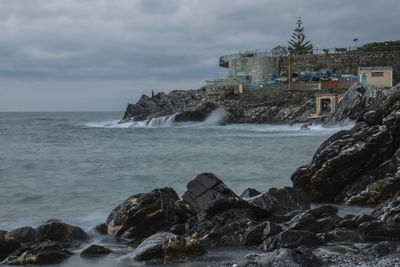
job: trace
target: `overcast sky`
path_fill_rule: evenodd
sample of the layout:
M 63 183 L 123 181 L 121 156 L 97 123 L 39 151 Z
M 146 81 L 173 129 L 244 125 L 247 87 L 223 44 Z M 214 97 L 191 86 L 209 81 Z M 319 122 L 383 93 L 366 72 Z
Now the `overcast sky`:
M 150 94 L 153 88 L 156 92 L 162 90 L 200 88 L 206 79 L 218 78 L 225 71 L 217 66 L 219 56 L 247 49 L 270 49 L 278 45 L 286 45 L 294 28 L 298 16 L 302 17 L 307 37 L 318 48 L 352 46 L 354 37 L 359 37 L 359 44 L 373 41 L 400 40 L 399 16 L 400 0 L 337 0 L 333 1 L 319 0 L 128 0 L 0 0 L 0 111 L 72 111 L 123 110 L 128 102 L 135 102 L 143 93 Z

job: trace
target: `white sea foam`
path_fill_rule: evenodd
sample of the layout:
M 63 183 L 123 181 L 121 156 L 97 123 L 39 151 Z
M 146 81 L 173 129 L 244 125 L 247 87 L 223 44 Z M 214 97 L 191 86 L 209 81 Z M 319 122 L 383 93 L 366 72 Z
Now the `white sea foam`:
M 155 118 L 143 121 L 121 122 L 117 120 L 97 122 L 90 122 L 85 124 L 86 127 L 109 128 L 186 128 L 220 128 L 228 130 L 234 130 L 267 133 L 281 133 L 287 135 L 309 135 L 333 133 L 342 130 L 346 130 L 351 128 L 355 125 L 354 121 L 348 121 L 344 126 L 328 128 L 324 127 L 321 125 L 310 125 L 308 130 L 301 130 L 302 123 L 290 125 L 262 124 L 233 124 L 223 125 L 227 115 L 226 111 L 222 108 L 215 110 L 208 116 L 204 122 L 185 122 L 179 123 L 175 121 L 176 114 Z

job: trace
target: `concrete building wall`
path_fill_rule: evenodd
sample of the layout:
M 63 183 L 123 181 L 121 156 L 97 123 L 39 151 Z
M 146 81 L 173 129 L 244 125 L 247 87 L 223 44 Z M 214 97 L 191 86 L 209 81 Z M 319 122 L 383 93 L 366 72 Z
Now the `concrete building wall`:
M 315 71 L 321 71 L 328 68 L 332 73 L 347 74 L 357 74 L 359 67 L 389 66 L 393 68 L 393 85 L 400 83 L 400 52 L 381 52 L 379 53 L 339 54 L 319 55 L 313 55 L 293 56 L 293 71 L 298 73 L 302 71 L 306 71 L 310 72 Z M 287 73 L 288 65 L 288 57 L 280 57 L 280 73 Z
M 346 74 L 357 74 L 359 67 L 392 66 L 393 70 L 393 85 L 400 83 L 400 52 L 381 52 L 379 53 L 339 54 L 317 55 L 311 55 L 293 56 L 293 71 L 298 73 L 304 71 L 312 72 L 328 69 L 333 73 Z M 264 80 L 268 78 L 269 73 L 274 73 L 279 75 L 283 73 L 288 73 L 288 57 L 244 57 L 230 60 L 229 65 L 229 76 L 236 78 L 238 74 L 251 76 L 253 80 Z
M 280 57 L 244 57 L 242 58 L 232 59 L 229 63 L 229 77 L 247 76 L 251 76 L 252 81 L 256 80 L 265 81 L 268 77 L 269 73 L 279 73 L 279 67 Z
M 360 70 L 359 73 L 360 78 L 360 82 L 362 82 L 363 77 L 365 74 L 367 84 L 370 84 L 376 87 L 391 87 L 392 85 L 392 71 L 384 70 L 380 70 L 376 69 L 378 70 Z M 382 76 L 377 76 L 372 74 L 374 73 L 381 73 L 384 75 Z

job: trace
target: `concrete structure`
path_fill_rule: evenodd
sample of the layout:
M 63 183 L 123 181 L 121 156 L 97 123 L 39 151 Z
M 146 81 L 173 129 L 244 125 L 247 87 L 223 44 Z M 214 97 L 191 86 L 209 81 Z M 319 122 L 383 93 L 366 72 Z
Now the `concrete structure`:
M 360 82 L 364 85 L 370 84 L 376 87 L 392 87 L 393 85 L 393 71 L 392 67 L 360 67 L 358 71 L 359 79 L 360 77 Z
M 392 77 L 392 84 L 400 83 L 400 52 L 373 52 L 369 53 L 352 53 L 319 55 L 306 55 L 292 56 L 292 72 L 299 73 L 303 71 L 310 72 L 328 69 L 333 73 L 344 74 L 357 74 L 360 66 L 366 67 L 383 66 L 391 66 L 393 70 Z M 237 80 L 242 80 L 247 79 L 248 84 L 254 81 L 263 81 L 268 78 L 269 73 L 273 73 L 280 75 L 284 73 L 288 74 L 289 56 L 273 56 L 266 53 L 249 52 L 244 54 L 239 54 L 224 56 L 220 57 L 219 66 L 229 69 L 229 75 L 228 79 Z
M 311 117 L 317 117 L 327 115 L 335 112 L 338 105 L 341 101 L 343 99 L 343 95 L 340 95 L 329 93 L 325 94 L 318 94 L 315 96 L 316 100 L 316 111 L 314 114 L 310 114 Z
M 279 57 L 271 57 L 247 57 L 231 59 L 229 62 L 229 77 L 233 77 L 239 80 L 250 80 L 254 82 L 266 83 L 270 73 L 279 73 Z

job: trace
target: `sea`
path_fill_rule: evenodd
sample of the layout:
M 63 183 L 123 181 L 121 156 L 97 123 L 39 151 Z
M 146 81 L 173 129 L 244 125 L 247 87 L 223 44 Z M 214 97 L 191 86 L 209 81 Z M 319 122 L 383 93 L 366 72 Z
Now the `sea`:
M 174 123 L 173 115 L 144 122 L 119 123 L 124 112 L 100 112 L 0 113 L 0 230 L 10 230 L 24 226 L 36 226 L 50 219 L 58 219 L 71 224 L 79 226 L 88 231 L 96 225 L 105 222 L 109 213 L 126 198 L 137 193 L 148 192 L 159 187 L 173 187 L 180 196 L 185 192 L 187 183 L 203 172 L 212 172 L 239 195 L 248 187 L 264 192 L 274 187 L 291 186 L 291 174 L 299 167 L 310 162 L 314 153 L 320 144 L 330 136 L 343 128 L 324 128 L 320 126 L 312 126 L 307 130 L 301 130 L 301 124 L 287 125 L 252 124 L 223 124 L 224 110 L 217 110 L 210 115 L 205 122 Z M 105 266 L 129 266 L 133 264 L 125 258 L 133 248 L 112 243 L 113 249 L 120 251 L 101 263 Z M 77 257 L 73 261 L 74 266 L 84 266 L 88 264 Z M 99 238 L 91 242 L 103 243 L 107 242 Z

